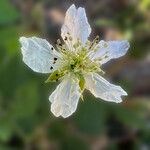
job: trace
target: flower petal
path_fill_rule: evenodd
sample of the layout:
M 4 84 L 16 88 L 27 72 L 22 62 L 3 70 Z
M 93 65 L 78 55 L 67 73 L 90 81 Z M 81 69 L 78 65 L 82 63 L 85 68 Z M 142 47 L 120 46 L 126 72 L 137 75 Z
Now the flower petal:
M 120 103 L 118 102 L 122 102 L 121 96 L 125 96 L 128 94 L 119 86 L 118 86 L 111 84 L 99 75 L 97 73 L 93 73 L 92 75 L 92 73 L 86 76 L 86 88 L 91 91 L 91 92 L 94 96 L 102 99 L 106 101 Z
M 67 33 L 69 33 L 73 39 L 74 44 L 79 38 L 83 43 L 85 43 L 91 32 L 91 29 L 86 16 L 85 9 L 80 7 L 77 10 L 74 4 L 67 10 L 66 14 L 63 26 L 62 25 L 61 34 L 61 35 L 64 40 L 67 35 Z
M 65 78 L 58 86 L 54 92 L 50 95 L 49 99 L 52 104 L 51 105 L 51 111 L 56 117 L 63 116 L 61 117 L 66 118 L 68 117 L 73 113 L 74 113 L 77 107 L 78 102 L 80 97 L 80 89 L 77 81 L 72 80 L 74 79 L 69 78 Z
M 102 40 L 102 41 L 99 42 L 99 47 L 100 47 L 98 51 L 92 56 L 92 60 L 95 59 L 101 59 L 100 63 L 103 64 L 107 62 L 112 59 L 121 57 L 121 56 L 125 55 L 130 46 L 128 41 L 125 40 L 121 41 L 110 41 L 106 42 Z
M 43 39 L 35 37 L 28 38 L 24 37 L 21 37 L 19 40 L 22 46 L 21 51 L 22 49 L 23 59 L 24 63 L 34 71 L 36 72 L 45 73 L 49 73 L 51 72 L 58 67 L 58 63 L 53 64 L 54 60 L 54 57 L 59 58 L 60 58 L 60 54 L 56 51 L 54 49 L 45 39 Z M 52 67 L 53 67 L 53 69 L 49 69 Z

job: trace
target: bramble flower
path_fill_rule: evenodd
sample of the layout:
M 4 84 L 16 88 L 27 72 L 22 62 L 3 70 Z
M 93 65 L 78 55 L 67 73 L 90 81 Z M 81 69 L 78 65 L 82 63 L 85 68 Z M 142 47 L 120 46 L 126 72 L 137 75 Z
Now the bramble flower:
M 80 98 L 83 99 L 82 94 L 85 89 L 89 90 L 95 97 L 100 98 L 106 101 L 120 103 L 118 102 L 122 102 L 121 96 L 125 96 L 128 94 L 119 86 L 114 85 L 105 80 L 102 76 L 104 73 L 101 68 L 102 65 L 112 59 L 120 57 L 126 54 L 127 50 L 129 49 L 129 45 L 128 41 L 99 41 L 98 35 L 91 43 L 88 39 L 91 32 L 91 29 L 86 16 L 85 9 L 80 7 L 77 10 L 74 4 L 67 10 L 65 18 L 64 23 L 61 29 L 61 36 L 64 42 L 62 44 L 61 40 L 57 40 L 56 49 L 44 39 L 33 37 L 28 38 L 24 37 L 20 37 L 20 42 L 22 46 L 21 51 L 22 49 L 23 60 L 26 65 L 36 72 L 43 73 L 51 73 L 46 82 L 61 81 L 61 82 L 57 87 L 54 92 L 50 95 L 49 100 L 51 103 L 51 112 L 57 117 L 61 116 L 65 118 L 70 116 L 71 114 L 75 112 Z

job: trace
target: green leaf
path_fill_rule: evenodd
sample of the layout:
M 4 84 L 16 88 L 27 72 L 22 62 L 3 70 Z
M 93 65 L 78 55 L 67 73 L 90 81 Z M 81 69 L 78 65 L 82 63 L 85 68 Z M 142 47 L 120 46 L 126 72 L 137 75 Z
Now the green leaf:
M 14 124 L 12 117 L 11 119 L 11 114 L 5 112 L 4 116 L 0 117 L 0 141 L 7 142 L 11 137 L 13 133 L 15 127 Z
M 80 103 L 76 112 L 73 117 L 74 117 L 74 120 L 77 127 L 81 133 L 85 133 L 91 136 L 91 135 L 96 136 L 94 135 L 98 135 L 104 131 L 105 126 L 105 122 L 107 111 L 106 107 L 105 102 L 98 100 L 96 101 L 95 97 L 86 93 L 86 96 L 84 92 L 84 101 L 80 101 Z
M 69 137 L 63 141 L 62 146 L 62 150 L 89 150 L 89 145 L 84 142 L 84 141 L 77 137 L 73 136 L 71 137 Z
M 11 54 L 15 54 L 20 51 L 18 51 L 18 50 L 20 46 L 19 45 L 19 37 L 18 33 L 20 28 L 18 27 L 17 27 L 11 26 L 13 27 L 6 28 L 2 30 L 0 30 L 0 42 L 1 40 L 0 45 L 0 47 L 4 49 L 7 53 L 8 54 L 13 55 Z
M 18 19 L 19 15 L 19 13 L 18 13 L 10 2 L 9 0 L 0 0 L 0 7 L 1 5 L 0 12 L 0 25 L 2 25 L 7 24 L 7 25 L 13 22 Z
M 1 119 L 0 132 L 0 140 L 5 142 L 8 141 L 11 136 L 13 131 L 12 126 L 12 124 L 8 124 L 8 121 L 7 124 L 2 124 L 7 122 L 2 122 L 2 121 Z
M 38 107 L 39 100 L 37 84 L 33 82 L 31 82 L 31 81 L 23 85 L 18 88 L 15 94 L 15 100 L 13 102 L 12 108 L 12 112 L 16 117 L 16 118 L 20 117 L 19 118 L 31 116 L 33 114 L 35 114 Z

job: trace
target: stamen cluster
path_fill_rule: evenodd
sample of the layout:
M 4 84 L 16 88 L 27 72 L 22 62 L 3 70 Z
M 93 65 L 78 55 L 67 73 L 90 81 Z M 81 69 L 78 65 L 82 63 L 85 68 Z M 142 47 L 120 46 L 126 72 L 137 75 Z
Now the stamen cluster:
M 84 82 L 84 75 L 90 72 L 99 72 L 103 73 L 103 72 L 100 68 L 100 64 L 98 60 L 94 61 L 92 61 L 89 57 L 99 49 L 99 44 L 98 46 L 99 40 L 99 36 L 97 36 L 91 43 L 88 39 L 87 42 L 83 45 L 82 43 L 78 38 L 76 42 L 75 43 L 72 39 L 71 35 L 68 32 L 64 39 L 65 43 L 64 41 L 63 45 L 60 39 L 59 38 L 55 44 L 56 44 L 56 48 L 58 49 L 61 54 L 61 59 L 57 62 L 58 59 L 55 57 L 54 56 L 54 60 L 53 64 L 57 63 L 61 63 L 61 68 L 59 68 L 52 73 L 49 77 L 46 82 L 57 81 L 65 75 L 70 73 L 72 75 L 78 78 L 80 82 Z M 52 65 L 51 67 L 51 71 L 53 69 Z

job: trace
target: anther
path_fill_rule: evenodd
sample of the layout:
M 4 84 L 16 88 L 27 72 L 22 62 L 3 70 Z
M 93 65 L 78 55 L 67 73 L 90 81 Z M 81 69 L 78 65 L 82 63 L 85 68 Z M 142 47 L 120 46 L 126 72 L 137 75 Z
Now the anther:
M 52 50 L 55 48 L 51 47 L 51 51 Z
M 54 61 L 58 60 L 56 59 L 58 58 L 54 57 Z
M 65 37 L 64 39 L 66 42 L 67 38 L 67 37 Z
M 75 66 L 72 64 L 71 65 L 71 69 L 74 69 Z
M 58 77 L 58 74 L 55 75 Z
M 53 68 L 51 65 L 50 69 L 52 70 Z

